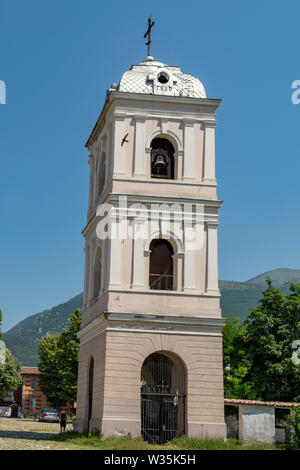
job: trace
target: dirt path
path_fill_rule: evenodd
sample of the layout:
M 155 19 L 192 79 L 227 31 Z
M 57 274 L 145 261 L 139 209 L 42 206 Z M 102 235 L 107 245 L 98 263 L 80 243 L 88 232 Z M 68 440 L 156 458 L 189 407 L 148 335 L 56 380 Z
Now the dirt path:
M 52 438 L 60 432 L 59 423 L 41 423 L 37 421 L 29 420 L 24 420 L 12 418 L 2 418 L 0 420 L 0 450 L 50 450 L 67 449 L 66 444 L 54 442 Z M 68 424 L 67 429 L 72 430 L 72 425 Z

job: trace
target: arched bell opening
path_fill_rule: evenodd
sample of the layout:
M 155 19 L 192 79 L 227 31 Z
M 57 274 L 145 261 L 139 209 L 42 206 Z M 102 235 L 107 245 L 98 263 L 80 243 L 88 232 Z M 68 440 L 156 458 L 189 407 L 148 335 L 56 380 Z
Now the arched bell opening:
M 172 353 L 165 351 L 159 351 L 148 356 L 143 364 L 141 372 L 141 421 L 142 425 L 141 430 L 143 438 L 150 443 L 163 444 L 185 433 L 185 419 L 186 373 L 184 364 L 179 357 Z
M 172 144 L 168 139 L 162 138 L 154 138 L 151 143 L 151 178 L 174 179 L 175 171 L 175 160 L 174 153 L 175 155 L 175 150 Z

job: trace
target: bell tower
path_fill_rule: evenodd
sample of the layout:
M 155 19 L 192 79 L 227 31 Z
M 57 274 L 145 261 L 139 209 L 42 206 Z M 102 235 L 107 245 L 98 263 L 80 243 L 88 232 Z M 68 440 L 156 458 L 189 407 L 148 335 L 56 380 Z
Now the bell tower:
M 121 433 L 142 436 L 150 442 L 163 443 L 180 434 L 201 437 L 225 437 L 221 327 L 225 324 L 221 316 L 218 277 L 217 237 L 219 200 L 216 193 L 215 164 L 215 138 L 216 112 L 221 100 L 208 98 L 200 80 L 181 71 L 180 67 L 167 65 L 149 56 L 124 73 L 118 85 L 112 84 L 107 94 L 102 111 L 86 144 L 89 151 L 90 183 L 87 223 L 83 231 L 85 242 L 85 274 L 83 320 L 79 334 L 80 342 L 77 407 L 75 429 L 79 431 L 96 428 L 105 436 Z

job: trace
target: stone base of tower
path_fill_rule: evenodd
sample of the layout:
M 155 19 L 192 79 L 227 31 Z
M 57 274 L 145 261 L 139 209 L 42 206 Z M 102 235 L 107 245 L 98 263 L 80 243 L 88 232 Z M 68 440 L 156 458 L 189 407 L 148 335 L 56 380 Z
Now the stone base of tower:
M 97 429 L 103 437 L 118 436 L 124 436 L 129 435 L 132 437 L 141 437 L 141 420 L 123 420 L 119 419 L 113 420 L 109 419 L 93 418 L 89 424 L 87 420 L 76 420 L 74 424 L 74 431 L 81 433 L 91 432 L 93 429 Z M 199 423 L 191 422 L 187 424 L 187 428 L 185 434 L 186 436 L 199 439 L 212 438 L 225 439 L 227 432 L 225 423 Z
M 76 422 L 73 430 L 80 432 L 86 432 L 96 428 L 103 437 L 129 435 L 133 437 L 141 436 L 143 427 L 145 435 L 145 427 L 151 429 L 153 414 L 158 416 L 157 408 L 159 404 L 153 403 L 155 392 L 160 392 L 161 382 L 154 377 L 156 372 L 144 373 L 145 361 L 154 356 L 156 360 L 162 356 L 163 362 L 172 368 L 172 372 L 167 379 L 173 391 L 168 388 L 162 391 L 173 397 L 165 402 L 171 417 L 175 406 L 177 414 L 176 423 L 182 422 L 178 431 L 190 437 L 205 438 L 226 438 L 226 427 L 224 417 L 223 369 L 222 354 L 222 340 L 221 331 L 223 319 L 196 319 L 168 317 L 166 326 L 149 322 L 149 315 L 144 324 L 141 319 L 135 320 L 109 319 L 109 313 L 100 323 L 94 322 L 92 327 L 83 329 L 81 336 Z M 94 366 L 93 375 L 93 388 L 89 389 L 89 369 L 92 357 Z M 157 383 L 149 393 L 147 386 L 156 379 Z M 168 429 L 168 421 L 155 426 Z M 143 380 L 147 384 L 143 392 Z
M 76 418 L 76 419 L 73 424 L 73 430 L 78 433 L 87 433 L 88 431 L 88 420 L 80 419 Z
M 188 437 L 199 438 L 199 439 L 212 438 L 225 439 L 227 435 L 227 430 L 225 422 L 217 423 L 196 423 L 192 422 L 188 424 L 188 428 L 186 434 Z
M 94 427 L 100 430 L 100 428 L 102 437 L 130 435 L 132 437 L 141 437 L 141 420 L 122 420 L 118 419 L 116 420 L 103 420 L 101 426 L 94 426 L 91 422 L 90 431 Z M 225 439 L 227 434 L 226 425 L 225 423 L 197 423 L 191 422 L 187 424 L 187 428 L 184 434 L 189 437 L 202 439 L 209 438 Z
M 124 436 L 129 435 L 132 437 L 141 437 L 141 422 L 139 419 L 135 420 L 109 419 L 102 419 L 102 433 L 103 437 L 116 436 Z
M 118 436 L 122 436 L 141 437 L 141 422 L 139 419 L 135 420 L 122 420 L 121 418 L 111 419 L 107 419 L 99 417 L 93 417 L 90 421 L 82 419 L 76 419 L 73 426 L 75 432 L 84 433 L 90 432 L 96 428 L 103 437 Z

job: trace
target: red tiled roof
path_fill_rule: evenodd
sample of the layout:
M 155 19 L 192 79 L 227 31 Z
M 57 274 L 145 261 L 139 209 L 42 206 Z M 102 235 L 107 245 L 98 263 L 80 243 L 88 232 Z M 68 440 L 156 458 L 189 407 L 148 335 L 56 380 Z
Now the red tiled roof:
M 225 405 L 246 405 L 263 406 L 284 407 L 290 408 L 293 407 L 300 406 L 300 403 L 292 402 L 284 402 L 268 401 L 266 402 L 254 400 L 234 399 L 225 398 L 224 401 Z
M 26 367 L 21 367 L 21 374 L 40 374 L 40 372 L 38 368 L 36 367 L 28 367 L 24 366 Z

